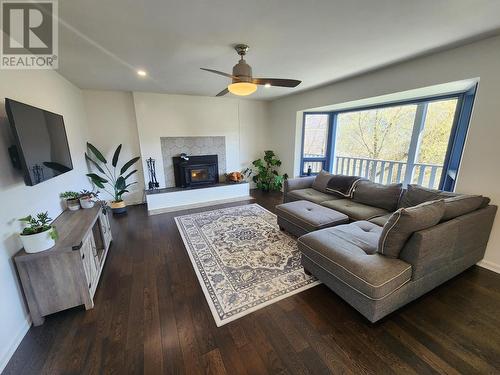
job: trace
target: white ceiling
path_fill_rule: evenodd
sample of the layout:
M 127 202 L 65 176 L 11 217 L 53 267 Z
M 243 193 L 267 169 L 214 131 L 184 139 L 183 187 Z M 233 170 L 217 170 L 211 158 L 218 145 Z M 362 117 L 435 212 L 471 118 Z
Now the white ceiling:
M 174 93 L 179 94 L 214 95 L 228 84 L 228 79 L 198 69 L 204 67 L 230 72 L 238 57 L 231 46 L 236 43 L 246 43 L 251 46 L 246 60 L 253 68 L 254 76 L 261 77 L 301 79 L 303 83 L 294 89 L 261 87 L 252 98 L 269 99 L 289 94 L 337 80 L 471 39 L 495 33 L 500 29 L 500 1 L 494 0 L 207 0 L 59 0 L 59 13 L 62 23 L 60 30 L 60 73 L 81 88 Z M 139 78 L 135 72 L 140 67 L 150 74 L 147 78 Z

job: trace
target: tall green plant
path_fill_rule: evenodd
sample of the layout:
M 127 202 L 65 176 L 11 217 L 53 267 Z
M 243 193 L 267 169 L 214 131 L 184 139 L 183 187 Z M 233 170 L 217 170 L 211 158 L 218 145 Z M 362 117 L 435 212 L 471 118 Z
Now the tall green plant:
M 264 151 L 264 159 L 258 159 L 252 162 L 252 163 L 256 170 L 247 169 L 244 173 L 249 176 L 253 174 L 255 175 L 251 178 L 258 188 L 264 191 L 280 191 L 283 185 L 283 182 L 288 178 L 287 174 L 280 175 L 277 169 L 281 166 L 281 161 L 277 157 L 273 151 Z
M 128 192 L 128 187 L 138 182 L 127 183 L 127 179 L 137 172 L 137 168 L 125 175 L 128 169 L 140 159 L 140 157 L 135 157 L 127 162 L 118 170 L 117 167 L 122 145 L 120 144 L 116 149 L 113 155 L 111 163 L 112 169 L 109 168 L 107 161 L 101 152 L 94 146 L 90 143 L 87 142 L 87 148 L 96 160 L 95 160 L 85 153 L 85 157 L 90 163 L 94 167 L 101 173 L 104 177 L 96 173 L 89 173 L 88 176 L 96 186 L 107 192 L 114 197 L 114 201 L 118 202 L 122 201 L 122 195 Z M 114 191 L 106 190 L 105 184 L 109 185 Z

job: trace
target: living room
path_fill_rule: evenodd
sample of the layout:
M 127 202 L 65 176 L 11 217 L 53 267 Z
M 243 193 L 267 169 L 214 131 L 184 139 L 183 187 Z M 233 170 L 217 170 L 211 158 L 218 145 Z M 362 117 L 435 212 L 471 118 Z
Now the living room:
M 2 203 L 0 257 L 0 371 L 5 374 L 128 373 L 499 373 L 500 225 L 494 217 L 500 194 L 497 170 L 500 108 L 498 104 L 500 53 L 500 5 L 497 1 L 463 2 L 347 2 L 335 1 L 271 3 L 129 2 L 49 2 L 51 8 L 2 2 L 2 65 L 0 72 L 0 194 Z M 45 34 L 33 26 L 39 22 L 50 22 L 52 54 L 28 51 L 22 28 L 11 28 L 28 9 L 41 16 L 25 32 L 43 41 Z M 40 56 L 39 66 L 29 66 L 27 56 Z M 5 45 L 23 48 L 23 53 L 4 49 Z

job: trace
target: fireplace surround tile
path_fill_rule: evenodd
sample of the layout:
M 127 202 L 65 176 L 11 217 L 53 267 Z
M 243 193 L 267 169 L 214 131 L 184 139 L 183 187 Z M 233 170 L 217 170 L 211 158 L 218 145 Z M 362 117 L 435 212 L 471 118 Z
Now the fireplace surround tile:
M 189 155 L 195 156 L 215 154 L 218 155 L 219 175 L 226 173 L 226 144 L 224 136 L 202 136 L 198 137 L 161 137 L 160 139 L 166 187 L 174 187 L 175 185 L 174 171 L 172 157 L 178 156 L 182 153 Z

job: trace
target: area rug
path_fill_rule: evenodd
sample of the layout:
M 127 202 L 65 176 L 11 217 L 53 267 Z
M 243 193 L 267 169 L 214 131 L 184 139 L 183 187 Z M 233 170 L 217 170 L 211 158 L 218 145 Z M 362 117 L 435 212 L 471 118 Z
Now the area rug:
M 257 204 L 250 204 L 176 217 L 175 220 L 199 281 L 218 327 L 284 298 L 312 287 L 320 283 L 314 277 L 306 275 L 301 265 L 296 239 L 279 230 L 275 215 Z

